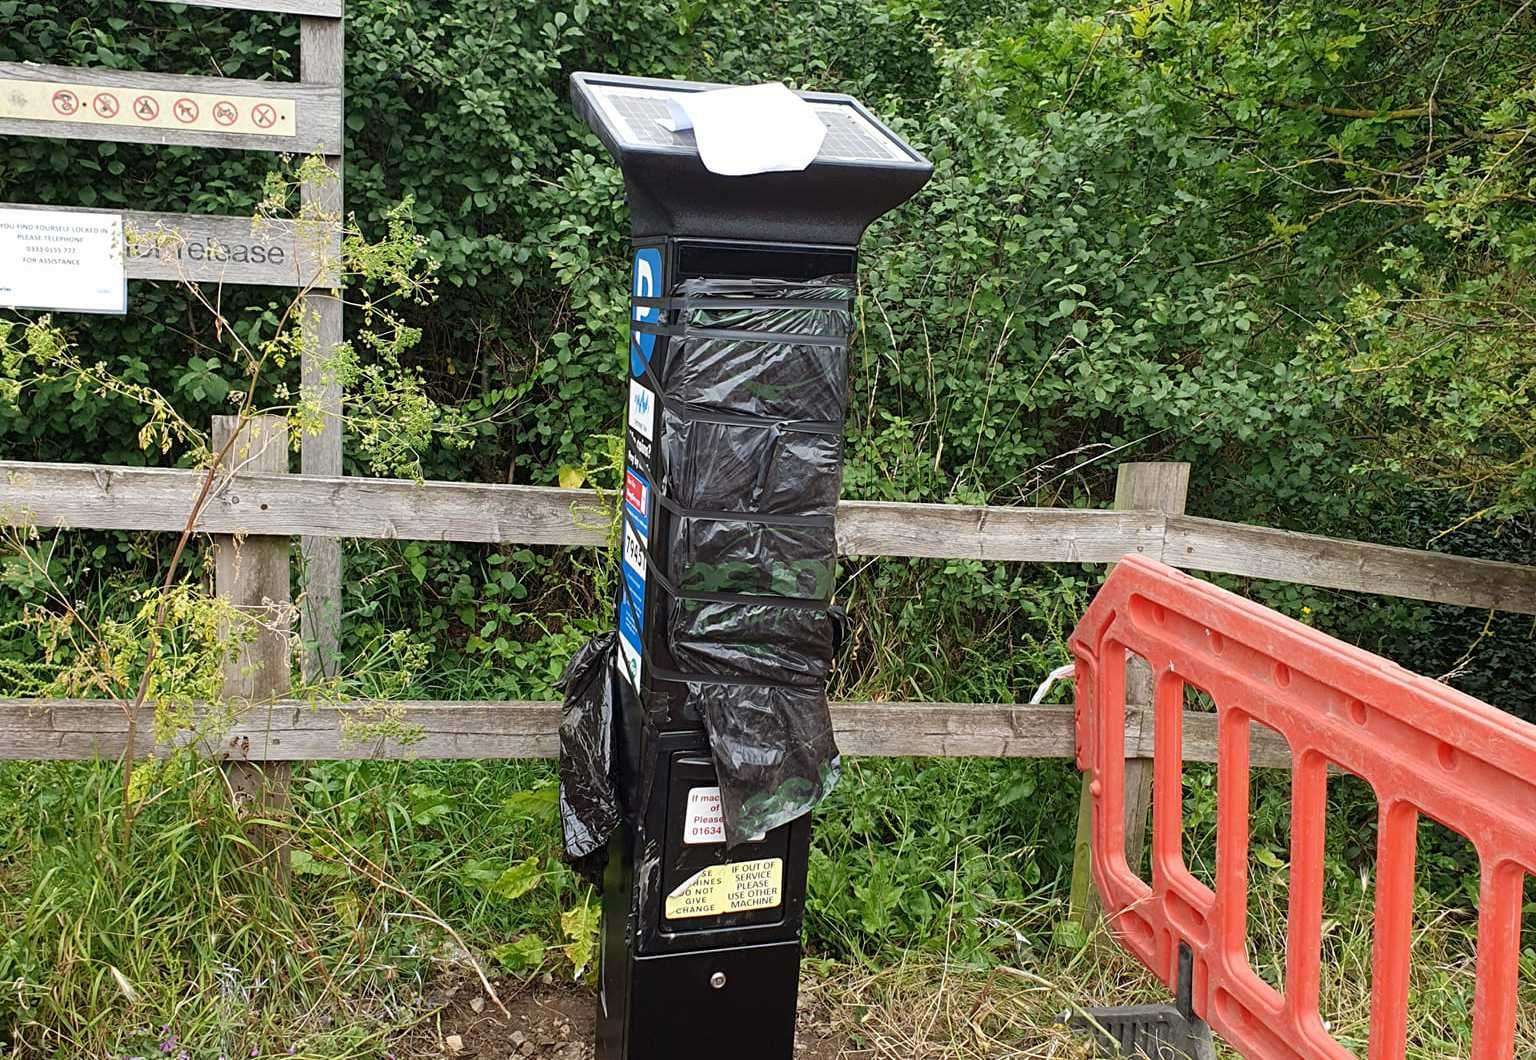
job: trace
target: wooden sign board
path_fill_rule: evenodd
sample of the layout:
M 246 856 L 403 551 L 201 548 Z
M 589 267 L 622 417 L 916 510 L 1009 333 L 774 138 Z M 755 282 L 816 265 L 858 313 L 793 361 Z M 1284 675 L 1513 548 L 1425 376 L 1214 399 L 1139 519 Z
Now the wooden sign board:
M 342 0 L 154 0 L 163 3 L 185 3 L 190 6 L 292 14 L 296 15 L 341 18 L 343 14 Z
M 339 258 L 339 234 L 337 227 L 287 220 L 257 222 L 248 217 L 86 209 L 70 209 L 73 213 L 121 215 L 126 243 L 126 271 L 129 279 L 304 287 L 316 282 L 322 267 L 334 268 Z M 6 204 L 6 209 L 55 210 L 60 208 L 27 204 Z
M 276 151 L 299 154 L 339 154 L 342 141 L 342 106 L 340 85 L 257 81 L 0 62 L 0 134 Z

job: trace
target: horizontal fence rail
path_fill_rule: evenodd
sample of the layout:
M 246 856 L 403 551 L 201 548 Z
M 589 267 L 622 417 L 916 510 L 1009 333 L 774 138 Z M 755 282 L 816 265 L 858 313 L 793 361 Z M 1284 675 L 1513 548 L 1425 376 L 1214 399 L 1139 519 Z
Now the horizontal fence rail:
M 1227 574 L 1536 615 L 1536 567 L 1449 555 L 1151 511 L 996 507 L 849 501 L 839 505 L 837 530 L 841 552 L 851 555 L 1042 562 L 1108 563 L 1135 553 L 1188 570 Z M 606 543 L 611 513 L 606 498 L 592 490 L 366 478 L 240 474 L 220 485 L 196 526 L 208 533 L 594 546 Z M 203 480 L 202 471 L 0 461 L 0 525 L 177 532 L 181 530 Z
M 287 700 L 248 708 L 232 726 L 216 723 L 181 734 L 178 742 L 229 759 L 259 761 L 366 759 L 512 759 L 557 757 L 560 703 L 531 701 L 427 701 L 314 703 Z M 1072 758 L 1075 753 L 1073 707 L 991 704 L 844 702 L 831 705 L 840 750 L 850 755 L 900 757 Z M 127 715 L 123 705 L 111 700 L 0 699 L 0 760 L 80 760 L 117 757 L 127 749 Z M 1188 761 L 1214 762 L 1217 749 L 1215 715 L 1190 711 L 1183 725 L 1184 755 Z M 1147 758 L 1153 754 L 1154 727 L 1148 708 L 1126 710 L 1126 756 Z M 1284 769 L 1291 763 L 1285 742 L 1256 732 L 1252 748 L 1253 764 Z M 419 733 L 420 738 L 408 743 L 368 735 L 367 725 L 384 717 Z M 144 707 L 137 729 L 136 756 L 167 750 L 154 742 L 151 705 Z

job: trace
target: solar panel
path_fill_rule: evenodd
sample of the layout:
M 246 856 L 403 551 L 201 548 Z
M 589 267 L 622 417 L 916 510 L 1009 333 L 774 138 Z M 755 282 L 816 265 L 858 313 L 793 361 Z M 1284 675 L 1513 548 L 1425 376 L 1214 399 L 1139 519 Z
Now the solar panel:
M 610 126 L 632 145 L 691 148 L 696 145 L 692 130 L 674 132 L 662 123 L 670 118 L 669 96 L 677 94 L 622 86 L 595 85 L 593 93 L 598 103 L 607 113 Z M 817 158 L 825 161 L 906 162 L 911 160 L 886 135 L 852 107 L 844 104 L 816 102 L 813 107 L 828 131 Z

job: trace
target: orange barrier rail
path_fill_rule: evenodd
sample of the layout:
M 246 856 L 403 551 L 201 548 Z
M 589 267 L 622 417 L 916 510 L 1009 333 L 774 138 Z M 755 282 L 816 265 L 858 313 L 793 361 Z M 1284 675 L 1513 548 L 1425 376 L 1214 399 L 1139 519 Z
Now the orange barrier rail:
M 1354 1056 L 1330 1035 L 1319 1013 L 1320 951 L 1328 768 L 1336 767 L 1369 781 L 1380 805 L 1369 1058 L 1402 1058 L 1405 1052 L 1417 826 L 1421 814 L 1468 838 L 1478 853 L 1481 868 L 1472 1060 L 1511 1060 L 1514 1054 L 1522 896 L 1526 875 L 1536 875 L 1536 726 L 1241 598 L 1144 558 L 1128 557 L 1109 576 L 1070 639 L 1076 663 L 1078 760 L 1093 798 L 1092 865 L 1103 906 L 1119 942 L 1173 988 L 1181 947 L 1193 953 L 1193 1010 L 1251 1060 L 1313 1060 Z M 1284 991 L 1278 991 L 1255 974 L 1246 951 L 1250 722 L 1270 727 L 1285 736 L 1293 753 L 1290 887 Z M 1191 875 L 1182 856 L 1181 725 L 1185 685 L 1195 686 L 1213 698 L 1218 716 L 1217 831 L 1214 891 Z M 1126 862 L 1123 820 L 1126 661 L 1132 651 L 1147 661 L 1155 674 L 1155 746 L 1151 883 L 1140 878 Z

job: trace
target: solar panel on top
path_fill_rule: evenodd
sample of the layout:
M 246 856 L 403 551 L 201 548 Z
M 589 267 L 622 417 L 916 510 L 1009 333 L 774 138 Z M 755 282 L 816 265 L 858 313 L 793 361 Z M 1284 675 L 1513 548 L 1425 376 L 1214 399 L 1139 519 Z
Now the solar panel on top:
M 673 132 L 661 123 L 670 117 L 667 94 L 617 87 L 599 87 L 597 93 L 602 102 L 621 126 L 618 130 L 628 142 L 650 146 L 675 147 L 693 147 L 695 143 L 693 131 Z M 882 133 L 851 108 L 838 104 L 812 104 L 827 129 L 827 135 L 817 157 L 821 160 L 850 161 L 906 161 L 906 156 L 892 145 Z

